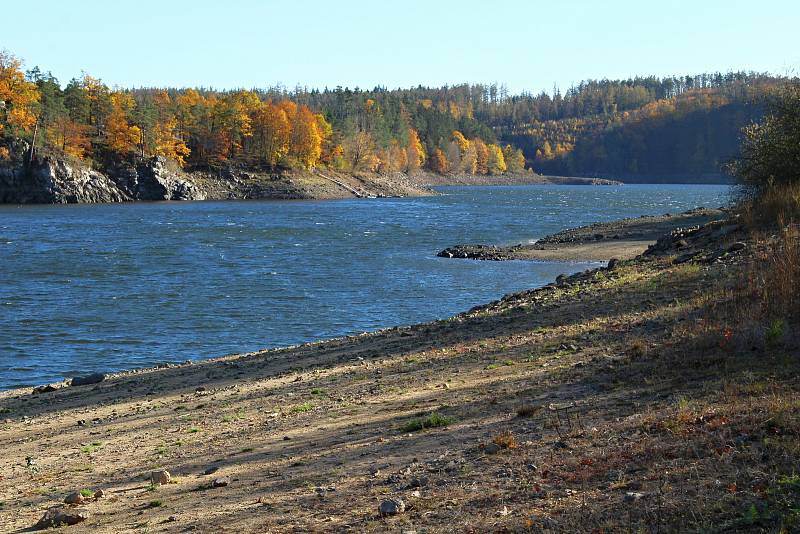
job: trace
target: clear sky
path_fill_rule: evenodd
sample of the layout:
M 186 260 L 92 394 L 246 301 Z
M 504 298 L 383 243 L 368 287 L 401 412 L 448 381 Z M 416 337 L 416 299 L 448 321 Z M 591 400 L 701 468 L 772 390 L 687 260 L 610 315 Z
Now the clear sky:
M 397 87 L 495 81 L 507 84 L 512 92 L 563 89 L 586 78 L 621 78 L 637 75 L 691 74 L 705 71 L 754 70 L 783 74 L 800 71 L 800 0 L 662 0 L 658 3 L 641 0 L 454 1 L 242 0 L 136 0 L 40 0 L 36 2 L 4 2 L 0 12 L 0 45 L 24 60 L 26 69 L 37 65 L 58 77 L 62 84 L 85 71 L 113 86 L 200 86 L 220 88 L 263 87 L 280 83 L 291 88 L 298 84 L 313 87 Z

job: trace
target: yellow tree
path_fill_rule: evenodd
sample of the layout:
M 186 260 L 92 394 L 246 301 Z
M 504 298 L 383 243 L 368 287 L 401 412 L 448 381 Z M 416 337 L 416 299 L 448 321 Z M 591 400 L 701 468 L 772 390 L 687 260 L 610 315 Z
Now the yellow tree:
M 525 171 L 525 157 L 523 153 L 520 149 L 515 149 L 509 144 L 503 149 L 503 153 L 507 167 L 509 172 L 516 173 L 521 173 Z
M 115 92 L 110 95 L 111 110 L 106 120 L 104 136 L 107 145 L 110 151 L 120 155 L 129 155 L 141 142 L 141 131 L 139 127 L 130 124 L 128 120 L 128 114 L 134 106 L 133 98 L 128 93 Z
M 473 142 L 476 152 L 476 173 L 478 174 L 485 175 L 489 173 L 489 152 L 486 144 L 481 139 L 474 139 Z
M 253 123 L 254 137 L 261 155 L 266 163 L 273 168 L 288 154 L 291 137 L 291 125 L 284 110 L 270 101 L 262 103 L 255 117 Z
M 322 151 L 322 145 L 324 140 L 319 128 L 319 123 L 316 115 L 305 104 L 297 107 L 292 127 L 292 133 L 290 149 L 290 155 L 302 166 L 307 169 L 313 168 L 319 161 Z
M 40 98 L 39 92 L 36 84 L 27 81 L 21 69 L 21 63 L 15 56 L 0 50 L 0 136 L 7 129 L 12 131 L 12 135 L 30 131 L 35 125 L 37 118 L 35 114 L 36 106 Z
M 178 135 L 178 120 L 173 114 L 171 110 L 172 106 L 172 102 L 168 94 L 164 91 L 160 91 L 155 94 L 154 100 L 158 113 L 158 117 L 155 125 L 153 129 L 153 155 L 162 156 L 173 160 L 177 162 L 182 166 L 185 162 L 185 158 L 190 154 L 190 150 L 182 139 Z
M 455 141 L 459 149 L 462 156 L 468 150 L 470 143 L 460 131 L 456 130 L 452 134 Z
M 322 138 L 322 150 L 320 160 L 323 163 L 330 163 L 334 161 L 338 149 L 333 140 L 333 127 L 322 114 L 317 114 L 316 116 L 318 130 Z
M 504 173 L 507 171 L 507 167 L 502 149 L 498 146 L 494 144 L 489 144 L 487 147 L 489 156 L 488 161 L 489 172 L 494 175 L 499 175 Z
M 84 73 L 81 83 L 88 104 L 88 122 L 94 126 L 98 135 L 102 132 L 104 119 L 113 111 L 113 105 L 112 96 L 107 86 L 101 80 Z
M 424 165 L 426 157 L 425 151 L 416 130 L 410 128 L 408 131 L 408 145 L 406 149 L 407 157 L 407 163 L 406 172 L 412 174 L 416 172 Z
M 197 118 L 200 114 L 200 108 L 204 107 L 205 100 L 195 89 L 187 89 L 175 98 L 177 125 L 178 130 L 177 134 L 182 141 L 187 142 L 195 130 L 197 123 Z

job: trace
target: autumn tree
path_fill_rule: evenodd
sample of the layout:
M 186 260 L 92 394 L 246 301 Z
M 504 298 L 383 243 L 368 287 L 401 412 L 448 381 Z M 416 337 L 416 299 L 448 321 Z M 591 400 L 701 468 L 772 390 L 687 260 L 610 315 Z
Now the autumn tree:
M 292 125 L 292 133 L 290 149 L 290 155 L 303 167 L 307 169 L 311 169 L 317 164 L 322 153 L 323 137 L 320 131 L 318 118 L 306 105 L 302 105 L 297 108 Z
M 381 150 L 379 157 L 379 164 L 377 169 L 379 172 L 386 173 L 400 172 L 407 167 L 407 155 L 405 149 L 401 146 L 397 140 L 393 140 L 388 148 Z
M 407 157 L 407 163 L 406 172 L 412 174 L 416 172 L 424 165 L 426 157 L 425 151 L 418 134 L 416 130 L 412 129 L 408 129 L 408 145 L 406 149 Z
M 0 51 L 0 135 L 8 135 L 17 136 L 29 133 L 37 121 L 36 112 L 38 103 L 40 99 L 36 84 L 26 80 L 25 76 L 21 69 L 21 61 L 6 51 Z
M 359 131 L 347 138 L 344 144 L 344 156 L 349 165 L 349 170 L 354 171 L 374 171 L 380 163 L 376 153 L 377 152 L 374 140 L 368 132 L 364 131 Z
M 46 132 L 46 136 L 48 144 L 66 154 L 79 159 L 85 158 L 91 151 L 90 127 L 74 120 L 67 114 L 59 114 L 49 122 Z
M 430 166 L 432 171 L 437 173 L 441 175 L 445 175 L 449 170 L 449 163 L 444 153 L 440 148 L 436 148 L 431 155 L 430 162 Z
M 494 144 L 489 144 L 487 147 L 489 156 L 488 161 L 489 173 L 493 175 L 499 175 L 504 173 L 507 171 L 507 167 L 502 149 L 498 146 Z
M 516 149 L 510 145 L 507 144 L 503 150 L 503 155 L 509 172 L 514 173 L 521 173 L 525 171 L 525 164 L 526 162 L 525 157 L 521 149 Z
M 476 153 L 476 174 L 485 175 L 489 173 L 489 151 L 486 144 L 481 139 L 475 139 L 473 143 Z
M 133 99 L 130 94 L 121 92 L 115 92 L 110 95 L 111 110 L 106 120 L 104 134 L 104 138 L 106 145 L 110 151 L 122 156 L 126 156 L 132 153 L 141 142 L 141 129 L 137 126 L 131 125 L 128 119 L 128 114 L 132 109 L 134 105 Z
M 260 156 L 271 168 L 275 168 L 278 164 L 289 152 L 292 130 L 285 111 L 271 101 L 267 101 L 260 105 L 255 114 L 253 123 L 254 141 Z

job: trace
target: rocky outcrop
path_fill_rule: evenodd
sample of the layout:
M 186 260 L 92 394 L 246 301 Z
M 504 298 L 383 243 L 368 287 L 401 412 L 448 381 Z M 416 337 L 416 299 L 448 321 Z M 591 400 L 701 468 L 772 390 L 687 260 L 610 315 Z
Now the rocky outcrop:
M 155 157 L 141 162 L 136 165 L 124 164 L 118 166 L 111 171 L 110 175 L 119 188 L 131 198 L 137 200 L 206 200 L 206 193 L 199 187 L 194 182 L 190 176 L 177 168 L 170 168 L 169 161 L 162 157 Z
M 736 240 L 744 237 L 743 228 L 733 220 L 721 220 L 702 225 L 687 227 L 677 228 L 661 237 L 644 252 L 644 256 L 674 256 L 673 263 L 679 264 L 694 261 L 708 264 L 718 262 L 724 262 L 733 257 L 747 246 L 744 242 Z
M 119 202 L 133 199 L 119 189 L 115 182 L 104 174 L 89 168 L 68 163 L 64 160 L 47 157 L 38 160 L 34 160 L 28 169 L 21 165 L 0 167 L 0 203 L 44 203 L 59 204 L 74 203 Z
M 22 165 L 0 167 L 0 203 L 48 203 L 52 204 L 120 202 L 136 200 L 201 200 L 206 198 L 205 192 L 195 184 L 189 175 L 178 169 L 171 169 L 166 159 L 158 157 L 132 164 L 120 164 L 104 173 L 86 166 L 49 156 L 33 160 L 28 168 Z
M 361 174 L 296 170 L 247 169 L 231 166 L 218 169 L 199 169 L 188 172 L 163 157 L 137 158 L 133 161 L 119 161 L 105 164 L 101 171 L 71 160 L 47 155 L 34 158 L 30 165 L 25 165 L 27 149 L 23 144 L 14 150 L 13 162 L 0 163 L 0 203 L 22 204 L 39 203 L 57 204 L 72 203 L 103 203 L 127 201 L 269 199 L 315 199 L 361 197 L 386 197 L 423 196 L 435 194 L 432 190 L 416 186 L 399 176 L 373 173 Z
M 677 236 L 673 241 L 678 247 L 685 228 L 696 229 L 710 222 L 725 220 L 728 216 L 728 211 L 721 209 L 696 208 L 679 214 L 649 215 L 593 224 L 565 230 L 542 238 L 531 244 L 521 244 L 505 247 L 477 244 L 463 244 L 450 247 L 437 253 L 438 257 L 501 261 L 519 259 L 538 259 L 536 251 L 556 250 L 596 243 L 605 244 L 654 241 L 659 240 L 654 251 L 673 245 L 672 237 L 661 237 L 672 232 Z
M 437 253 L 437 257 L 452 258 L 477 259 L 481 260 L 500 261 L 510 260 L 516 258 L 515 253 L 522 245 L 518 245 L 511 247 L 500 247 L 488 245 L 470 245 L 456 245 L 445 249 Z

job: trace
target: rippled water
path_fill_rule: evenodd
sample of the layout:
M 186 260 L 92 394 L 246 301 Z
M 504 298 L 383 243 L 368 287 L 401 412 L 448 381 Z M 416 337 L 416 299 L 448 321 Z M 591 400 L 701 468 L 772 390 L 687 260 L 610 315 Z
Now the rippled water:
M 438 259 L 436 251 L 463 241 L 508 244 L 529 241 L 564 228 L 627 216 L 676 212 L 701 205 L 718 207 L 727 201 L 727 186 L 628 185 L 620 187 L 544 186 L 441 188 L 442 196 L 426 198 L 323 201 L 245 201 L 53 206 L 0 206 L 0 388 L 36 384 L 87 371 L 109 371 L 279 346 L 445 317 L 512 292 L 548 283 L 559 273 L 581 270 L 589 265 L 548 262 L 480 262 Z

